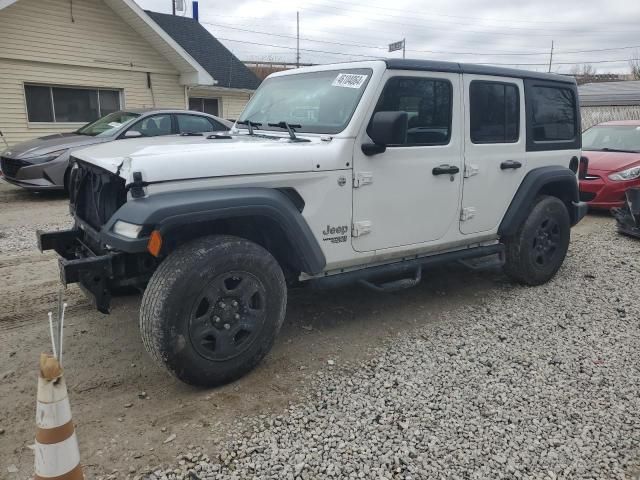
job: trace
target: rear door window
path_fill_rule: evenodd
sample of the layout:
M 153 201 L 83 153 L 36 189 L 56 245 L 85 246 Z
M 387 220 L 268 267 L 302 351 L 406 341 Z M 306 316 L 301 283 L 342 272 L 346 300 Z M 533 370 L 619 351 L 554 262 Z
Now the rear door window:
M 176 115 L 178 126 L 178 133 L 196 133 L 209 132 L 215 130 L 208 118 L 195 115 L 178 114 Z
M 473 81 L 470 85 L 469 95 L 470 99 L 470 133 L 471 141 L 476 144 L 487 143 L 516 143 L 519 138 L 519 127 L 520 109 L 518 87 L 514 84 L 484 81 Z

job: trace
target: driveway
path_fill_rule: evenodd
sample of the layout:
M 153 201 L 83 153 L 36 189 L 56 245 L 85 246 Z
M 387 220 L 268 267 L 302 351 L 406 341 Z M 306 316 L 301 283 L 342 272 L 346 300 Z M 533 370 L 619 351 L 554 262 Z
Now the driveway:
M 417 288 L 387 296 L 357 288 L 326 292 L 291 291 L 286 322 L 272 352 L 255 371 L 234 384 L 211 390 L 198 390 L 176 381 L 150 361 L 143 349 L 137 327 L 138 296 L 117 297 L 109 317 L 95 312 L 75 286 L 64 292 L 69 306 L 66 323 L 65 370 L 87 478 L 163 477 L 172 478 L 562 478 L 623 478 L 638 469 L 640 457 L 640 332 L 637 287 L 640 283 L 640 242 L 617 236 L 609 216 L 589 216 L 574 230 L 569 259 L 551 284 L 530 289 L 510 284 L 500 272 L 475 273 L 455 266 L 432 271 Z M 36 377 L 39 353 L 50 348 L 46 312 L 53 307 L 58 289 L 56 257 L 35 251 L 35 228 L 62 228 L 69 224 L 66 198 L 33 195 L 0 182 L 0 297 L 3 301 L 0 325 L 0 478 L 25 479 L 32 474 Z

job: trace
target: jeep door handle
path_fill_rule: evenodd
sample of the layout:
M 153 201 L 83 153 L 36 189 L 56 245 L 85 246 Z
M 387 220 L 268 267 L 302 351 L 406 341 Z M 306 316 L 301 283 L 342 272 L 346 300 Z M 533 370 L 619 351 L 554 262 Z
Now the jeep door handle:
M 432 174 L 437 176 L 438 175 L 451 175 L 459 173 L 460 170 L 459 167 L 452 165 L 441 165 L 432 169 Z
M 522 167 L 522 166 L 521 162 L 512 160 L 503 161 L 500 165 L 501 170 L 510 169 L 517 169 Z

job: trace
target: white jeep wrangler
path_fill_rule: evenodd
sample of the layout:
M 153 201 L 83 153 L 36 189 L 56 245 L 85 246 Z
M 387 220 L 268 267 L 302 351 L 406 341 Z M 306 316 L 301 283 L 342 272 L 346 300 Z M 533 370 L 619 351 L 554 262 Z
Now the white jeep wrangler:
M 579 201 L 577 175 L 587 160 L 581 157 L 580 115 L 574 78 L 540 73 L 454 63 L 406 60 L 382 60 L 311 67 L 273 74 L 260 86 L 230 133 L 126 140 L 77 151 L 71 183 L 71 207 L 76 227 L 65 232 L 38 232 L 40 249 L 58 251 L 63 284 L 78 282 L 94 299 L 98 310 L 107 313 L 113 291 L 124 286 L 145 287 L 139 323 L 146 350 L 180 379 L 188 383 L 211 386 L 235 380 L 256 366 L 271 348 L 285 315 L 288 285 L 301 284 L 323 288 L 359 283 L 384 292 L 416 285 L 424 267 L 455 260 L 480 265 L 501 263 L 509 277 L 532 286 L 548 281 L 563 263 L 573 226 L 586 214 L 587 206 Z

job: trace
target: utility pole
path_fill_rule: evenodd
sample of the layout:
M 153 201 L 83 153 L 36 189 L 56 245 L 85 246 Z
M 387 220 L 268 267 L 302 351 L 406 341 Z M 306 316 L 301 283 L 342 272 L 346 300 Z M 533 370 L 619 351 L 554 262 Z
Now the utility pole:
M 548 71 L 549 73 L 551 72 L 553 55 L 554 46 L 554 42 L 552 39 L 551 46 L 550 55 Z
M 296 14 L 297 28 L 297 38 L 296 59 L 296 68 L 300 68 L 300 30 L 299 17 L 299 13 L 297 10 Z
M 406 47 L 406 38 L 403 38 L 403 59 L 405 59 Z
M 175 17 L 176 13 L 176 7 L 175 0 L 171 0 L 172 6 L 172 13 Z

